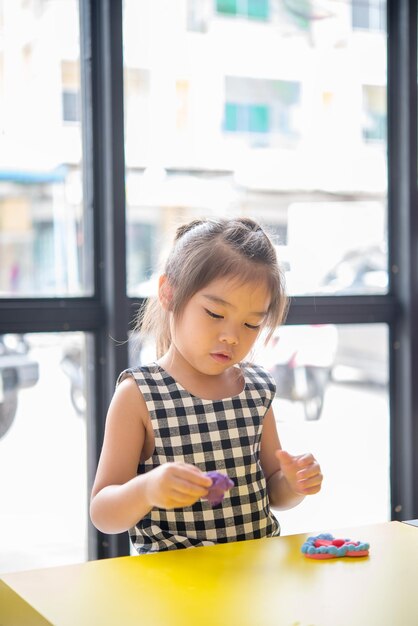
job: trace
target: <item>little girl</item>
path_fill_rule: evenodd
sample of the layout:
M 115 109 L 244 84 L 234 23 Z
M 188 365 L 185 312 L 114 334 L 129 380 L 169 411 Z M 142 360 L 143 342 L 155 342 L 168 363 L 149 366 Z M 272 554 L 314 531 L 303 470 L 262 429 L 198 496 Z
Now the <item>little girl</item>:
M 294 507 L 307 495 L 316 493 L 321 489 L 322 476 L 319 465 L 311 454 L 293 456 L 281 449 L 272 407 L 275 390 L 273 379 L 264 369 L 245 360 L 262 330 L 269 336 L 284 317 L 287 303 L 274 246 L 260 226 L 249 218 L 195 220 L 179 229 L 163 274 L 159 280 L 158 298 L 149 302 L 141 321 L 141 332 L 154 334 L 157 341 L 157 362 L 122 371 L 108 412 L 103 447 L 92 492 L 91 517 L 94 525 L 104 533 L 119 533 L 127 530 L 138 553 L 145 553 L 279 535 L 280 527 L 270 508 L 284 509 Z M 206 473 L 215 471 L 227 475 L 234 483 L 220 504 L 213 507 L 207 497 L 213 479 Z

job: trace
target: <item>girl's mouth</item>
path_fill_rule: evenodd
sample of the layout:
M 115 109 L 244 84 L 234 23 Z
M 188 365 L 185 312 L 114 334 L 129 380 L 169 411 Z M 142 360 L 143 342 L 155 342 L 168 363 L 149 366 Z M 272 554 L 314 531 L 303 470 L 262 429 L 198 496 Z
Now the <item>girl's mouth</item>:
M 211 353 L 211 357 L 216 361 L 220 363 L 226 363 L 230 361 L 231 361 L 231 356 L 224 353 Z

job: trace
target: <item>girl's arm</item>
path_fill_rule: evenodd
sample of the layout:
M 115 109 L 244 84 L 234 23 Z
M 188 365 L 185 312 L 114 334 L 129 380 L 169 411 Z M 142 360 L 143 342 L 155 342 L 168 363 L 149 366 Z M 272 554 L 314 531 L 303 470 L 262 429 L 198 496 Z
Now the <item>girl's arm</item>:
M 281 446 L 277 431 L 273 410 L 270 408 L 264 418 L 261 441 L 260 458 L 263 471 L 267 481 L 269 500 L 272 507 L 278 509 L 290 509 L 300 503 L 306 495 L 317 493 L 321 489 L 322 477 L 319 464 L 311 454 L 293 456 L 281 449 Z
M 138 462 L 153 454 L 148 444 L 154 440 L 146 404 L 133 378 L 126 378 L 117 388 L 110 404 L 108 412 L 103 445 L 91 497 L 90 514 L 93 524 L 101 531 L 108 534 L 124 532 L 133 526 L 154 507 L 165 509 L 189 506 L 202 497 L 206 496 L 212 481 L 194 466 L 182 463 L 167 463 L 145 474 L 137 476 Z M 149 434 L 146 439 L 147 428 Z

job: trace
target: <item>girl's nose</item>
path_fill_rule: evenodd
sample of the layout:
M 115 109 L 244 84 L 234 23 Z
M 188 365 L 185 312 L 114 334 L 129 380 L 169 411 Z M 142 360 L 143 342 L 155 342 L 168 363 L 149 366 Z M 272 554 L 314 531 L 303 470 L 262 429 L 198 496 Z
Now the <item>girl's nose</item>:
M 220 341 L 229 345 L 236 345 L 239 343 L 239 339 L 238 334 L 234 329 L 231 328 L 223 330 L 220 334 Z

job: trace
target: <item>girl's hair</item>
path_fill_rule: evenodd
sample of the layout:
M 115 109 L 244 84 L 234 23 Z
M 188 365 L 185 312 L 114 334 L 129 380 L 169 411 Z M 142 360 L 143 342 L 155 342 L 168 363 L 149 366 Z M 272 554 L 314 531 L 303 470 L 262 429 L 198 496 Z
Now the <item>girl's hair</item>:
M 276 327 L 283 321 L 287 311 L 288 302 L 284 289 L 284 277 L 278 262 L 275 247 L 262 228 L 251 218 L 212 219 L 195 220 L 177 229 L 173 247 L 166 262 L 164 272 L 172 291 L 171 310 L 175 319 L 178 319 L 191 297 L 200 290 L 216 279 L 229 277 L 237 279 L 241 284 L 249 282 L 258 283 L 264 280 L 272 296 L 265 323 L 267 331 L 266 343 Z M 169 319 L 169 312 L 164 309 L 157 298 L 150 298 L 143 310 L 139 312 L 136 326 L 144 337 L 152 336 L 156 339 L 158 359 L 168 350 L 171 342 Z

